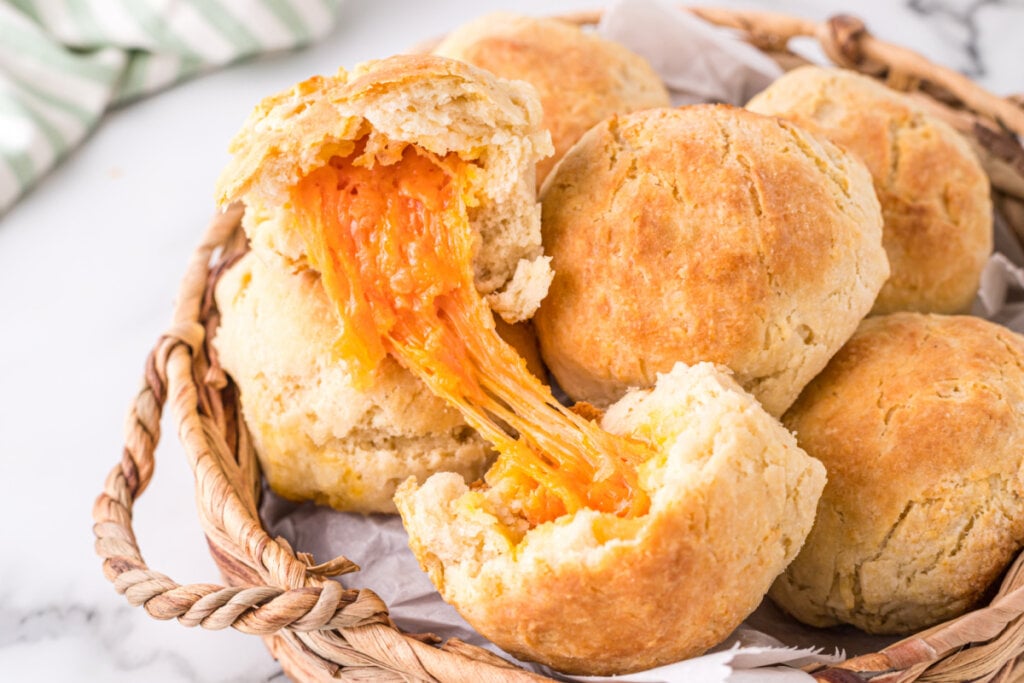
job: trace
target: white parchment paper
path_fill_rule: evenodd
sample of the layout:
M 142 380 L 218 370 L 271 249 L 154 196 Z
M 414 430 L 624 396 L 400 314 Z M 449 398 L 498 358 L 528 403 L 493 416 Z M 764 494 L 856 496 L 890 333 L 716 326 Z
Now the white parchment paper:
M 712 25 L 667 3 L 656 0 L 623 0 L 612 4 L 607 8 L 597 29 L 600 35 L 624 45 L 645 58 L 660 76 L 670 92 L 673 104 L 680 105 L 708 102 L 720 102 L 742 105 L 782 75 L 783 71 L 774 61 L 727 30 Z
M 319 563 L 343 554 L 361 567 L 361 571 L 340 578 L 347 587 L 370 587 L 389 605 L 393 620 L 408 632 L 432 632 L 444 638 L 456 637 L 512 658 L 474 632 L 458 613 L 441 599 L 409 550 L 404 529 L 398 516 L 346 514 L 313 505 L 286 502 L 267 490 L 261 505 L 261 518 L 271 536 L 284 536 L 296 550 L 311 553 Z M 712 101 L 742 104 L 783 73 L 774 62 L 724 29 L 715 28 L 660 0 L 624 0 L 608 8 L 597 31 L 647 57 L 669 87 L 675 104 Z M 542 667 L 526 665 L 536 671 L 567 680 L 645 683 L 798 683 L 814 680 L 794 667 L 814 661 L 830 662 L 883 648 L 895 639 L 867 635 L 849 627 L 823 630 L 806 627 L 785 616 L 767 600 L 729 638 L 707 655 L 645 672 L 611 678 L 562 676 Z M 972 311 L 1024 333 L 1024 255 L 1015 237 L 997 219 L 995 236 L 996 250 L 983 275 L 982 288 Z

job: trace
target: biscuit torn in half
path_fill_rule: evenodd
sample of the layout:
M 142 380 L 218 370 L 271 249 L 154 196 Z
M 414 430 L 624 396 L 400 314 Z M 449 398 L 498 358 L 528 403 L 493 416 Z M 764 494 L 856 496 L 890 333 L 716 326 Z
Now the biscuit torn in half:
M 227 199 L 237 194 L 287 215 L 279 244 L 298 244 L 297 259 L 318 273 L 340 331 L 334 348 L 358 386 L 371 387 L 380 364 L 393 358 L 463 417 L 498 453 L 496 462 L 471 491 L 459 474 L 434 474 L 418 493 L 413 479 L 396 496 L 413 548 L 441 591 L 481 633 L 509 651 L 571 672 L 614 673 L 644 668 L 701 652 L 726 635 L 750 612 L 807 534 L 824 477 L 821 469 L 755 401 L 712 366 L 674 371 L 655 392 L 634 394 L 610 411 L 601 425 L 560 405 L 496 331 L 492 311 L 514 287 L 495 295 L 480 285 L 481 230 L 473 212 L 533 178 L 508 162 L 510 150 L 531 148 L 529 118 L 512 98 L 517 88 L 468 65 L 435 57 L 397 57 L 299 87 L 299 94 L 270 101 L 235 147 L 243 172 L 227 183 Z M 507 570 L 507 583 L 477 583 L 470 559 L 481 552 Z M 510 280 L 534 281 L 531 272 L 547 262 L 537 256 L 519 261 Z M 451 589 L 466 571 L 465 593 Z
M 690 367 L 680 364 L 658 379 L 655 389 L 633 391 L 611 407 L 600 422 L 603 430 L 644 443 L 651 457 L 637 467 L 638 484 L 651 501 L 646 514 L 625 518 L 588 508 L 532 528 L 522 522 L 514 492 L 497 482 L 494 486 L 469 488 L 457 475 L 436 474 L 418 488 L 412 479 L 401 485 L 395 498 L 417 557 L 441 593 L 481 633 L 517 657 L 544 662 L 564 672 L 605 675 L 645 669 L 699 654 L 720 642 L 756 608 L 771 583 L 797 553 L 810 528 L 825 479 L 823 466 L 798 448 L 794 438 L 721 368 L 705 363 Z

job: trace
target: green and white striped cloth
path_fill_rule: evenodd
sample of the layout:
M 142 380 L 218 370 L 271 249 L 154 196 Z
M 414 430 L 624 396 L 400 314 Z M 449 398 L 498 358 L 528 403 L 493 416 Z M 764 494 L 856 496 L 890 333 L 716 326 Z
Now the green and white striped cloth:
M 319 38 L 333 26 L 341 0 L 0 0 L 0 214 L 89 133 L 109 107 L 160 89 L 190 76 L 258 53 L 297 47 Z

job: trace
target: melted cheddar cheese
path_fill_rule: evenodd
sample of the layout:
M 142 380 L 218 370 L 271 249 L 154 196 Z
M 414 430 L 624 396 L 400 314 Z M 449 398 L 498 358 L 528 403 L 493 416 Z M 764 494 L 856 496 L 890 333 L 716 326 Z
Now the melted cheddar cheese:
M 535 525 L 585 507 L 629 517 L 645 513 L 650 502 L 637 484 L 637 465 L 652 455 L 642 443 L 612 435 L 560 405 L 545 386 L 528 371 L 522 358 L 496 334 L 490 309 L 475 288 L 472 263 L 476 245 L 467 210 L 474 202 L 470 186 L 476 168 L 453 155 L 440 158 L 408 146 L 398 159 L 386 164 L 366 153 L 336 158 L 303 178 L 292 191 L 292 203 L 312 266 L 317 269 L 343 324 L 336 351 L 347 360 L 358 385 L 366 386 L 384 355 L 391 354 L 463 415 L 499 451 L 499 458 L 486 476 L 487 485 L 509 487 L 529 525 Z

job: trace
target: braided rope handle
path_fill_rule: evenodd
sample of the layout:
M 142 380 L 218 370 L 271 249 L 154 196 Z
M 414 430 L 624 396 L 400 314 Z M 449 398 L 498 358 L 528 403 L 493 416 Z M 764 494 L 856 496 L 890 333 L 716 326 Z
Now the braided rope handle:
M 1024 553 L 1010 566 L 997 594 L 989 605 L 904 639 L 878 652 L 855 657 L 828 667 L 806 667 L 817 680 L 832 683 L 902 683 L 914 681 L 930 681 L 936 683 L 959 683 L 963 681 L 1007 681 L 1020 679 L 1019 660 L 1024 649 Z
M 902 91 L 914 90 L 926 83 L 944 91 L 942 99 L 956 101 L 960 107 L 981 115 L 1019 135 L 1024 135 L 1024 107 L 1013 98 L 1002 98 L 987 91 L 959 72 L 935 64 L 914 51 L 879 39 L 870 34 L 862 20 L 851 15 L 839 14 L 821 23 L 779 14 L 764 12 L 742 12 L 711 8 L 693 8 L 695 14 L 712 23 L 742 31 L 754 45 L 767 52 L 786 52 L 788 42 L 795 37 L 811 37 L 816 39 L 825 53 L 835 64 L 871 75 L 885 78 L 889 86 Z
M 340 670 L 363 679 L 484 682 L 548 680 L 520 669 L 485 650 L 454 639 L 436 648 L 436 637 L 405 635 L 391 623 L 385 603 L 369 589 L 345 589 L 338 583 L 324 578 L 359 569 L 343 557 L 315 566 L 308 555 L 294 552 L 284 539 L 271 539 L 262 527 L 257 510 L 259 479 L 255 457 L 236 406 L 225 405 L 220 392 L 228 385 L 205 341 L 218 322 L 211 295 L 218 276 L 247 248 L 240 224 L 242 209 L 235 207 L 215 217 L 187 267 L 171 327 L 160 339 L 147 358 L 141 389 L 130 406 L 121 461 L 111 470 L 93 509 L 95 544 L 105 575 L 133 606 L 142 606 L 155 619 L 176 619 L 184 625 L 213 629 L 232 628 L 263 637 L 288 674 L 305 681 L 333 680 Z M 179 435 L 196 478 L 198 513 L 214 559 L 231 585 L 207 584 L 182 585 L 145 565 L 132 526 L 132 507 L 152 478 L 162 410 L 169 400 L 174 411 Z
M 147 358 L 141 389 L 132 404 L 126 425 L 125 445 L 120 462 L 111 470 L 93 509 L 96 552 L 103 558 L 104 574 L 132 605 L 143 605 L 148 613 L 158 619 L 177 618 L 182 624 L 217 629 L 230 626 L 247 633 L 271 634 L 284 627 L 300 631 L 353 627 L 387 620 L 387 607 L 370 591 L 345 590 L 337 582 L 311 577 L 293 578 L 291 589 L 270 585 L 224 586 L 213 584 L 181 585 L 146 566 L 132 528 L 132 506 L 151 480 L 154 467 L 154 453 L 160 438 L 160 419 L 164 405 L 170 397 L 181 420 L 180 432 L 198 482 L 205 485 L 204 498 L 215 499 L 225 528 L 236 527 L 267 564 L 281 564 L 290 550 L 268 537 L 252 516 L 255 497 L 244 500 L 218 471 L 211 449 L 202 443 L 212 426 L 196 412 L 196 390 L 191 384 L 193 359 L 201 352 L 206 330 L 197 322 L 212 255 L 238 226 L 242 211 L 235 208 L 217 217 L 189 266 L 171 328 L 160 339 Z M 335 564 L 326 574 L 352 569 L 351 565 Z
M 821 22 L 770 12 L 687 6 L 681 8 L 715 25 L 735 30 L 748 42 L 775 59 L 786 70 L 809 62 L 788 49 L 790 41 L 796 38 L 811 38 L 818 42 L 826 56 L 836 65 L 879 78 L 892 88 L 910 94 L 933 115 L 942 119 L 966 136 L 972 142 L 995 188 L 1019 206 L 1010 210 L 1024 212 L 1024 149 L 1020 140 L 1024 137 L 1024 95 L 1000 97 L 989 92 L 958 72 L 932 63 L 921 55 L 906 48 L 883 41 L 870 34 L 862 20 L 849 15 L 838 15 Z M 560 15 L 560 19 L 579 25 L 597 25 L 603 14 L 600 10 Z M 1024 233 L 1018 233 L 1023 241 Z

